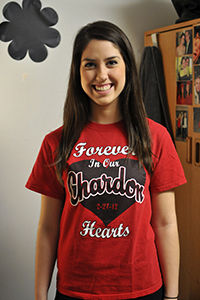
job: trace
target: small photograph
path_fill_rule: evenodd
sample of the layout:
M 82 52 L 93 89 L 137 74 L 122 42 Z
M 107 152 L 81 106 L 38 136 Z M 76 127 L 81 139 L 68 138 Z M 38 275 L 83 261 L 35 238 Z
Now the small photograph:
M 184 82 L 177 82 L 177 104 L 180 105 L 192 105 L 193 100 L 192 91 L 192 81 L 188 81 Z
M 194 66 L 194 92 L 195 100 L 195 104 L 200 104 L 200 66 Z
M 186 107 L 178 107 L 177 105 L 176 112 L 176 140 L 184 142 L 186 142 L 186 139 L 188 135 L 188 108 Z
M 192 29 L 188 29 L 184 31 L 177 32 L 176 37 L 176 56 L 180 56 L 190 54 L 192 54 Z
M 190 56 L 184 56 L 182 57 L 177 57 L 176 60 L 176 79 L 180 81 L 185 80 L 192 80 L 192 57 Z
M 193 108 L 193 112 L 194 118 L 193 116 L 194 122 L 194 132 L 200 133 L 200 108 Z
M 200 64 L 200 26 L 196 26 L 195 28 L 194 26 L 194 32 L 193 47 L 193 63 L 196 64 Z

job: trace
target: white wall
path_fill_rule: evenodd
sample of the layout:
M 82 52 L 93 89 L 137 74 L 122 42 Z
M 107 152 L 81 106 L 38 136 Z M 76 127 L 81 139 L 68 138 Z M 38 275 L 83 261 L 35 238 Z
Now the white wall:
M 140 61 L 143 49 L 144 31 L 174 24 L 178 17 L 170 0 L 64 0 L 41 0 L 43 7 L 53 7 L 59 15 L 59 21 L 55 27 L 61 34 L 61 43 L 56 49 L 49 49 L 48 59 L 41 63 L 34 63 L 28 56 L 21 61 L 15 61 L 7 53 L 8 43 L 0 42 L 0 164 L 0 299 L 13 300 L 34 300 L 34 259 L 36 232 L 40 207 L 40 196 L 25 189 L 24 186 L 36 157 L 42 140 L 45 134 L 62 124 L 62 109 L 65 97 L 73 40 L 79 28 L 89 22 L 101 19 L 107 20 L 115 23 L 124 30 L 131 40 L 135 52 L 138 65 Z M 55 277 L 54 277 L 49 299 L 53 299 L 55 288 Z M 0 11 L 10 1 L 0 0 Z M 6 21 L 1 12 L 0 22 Z M 14 1 L 19 3 L 21 6 L 21 1 Z

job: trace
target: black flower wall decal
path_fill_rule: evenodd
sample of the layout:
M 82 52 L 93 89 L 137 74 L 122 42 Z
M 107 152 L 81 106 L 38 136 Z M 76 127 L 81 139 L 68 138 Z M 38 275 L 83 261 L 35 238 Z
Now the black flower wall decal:
M 40 62 L 44 61 L 47 57 L 48 53 L 46 46 L 53 48 L 58 46 L 60 42 L 60 33 L 55 29 L 50 27 L 54 26 L 58 21 L 58 16 L 56 12 L 51 8 L 47 7 L 41 10 L 41 2 L 38 0 L 23 0 L 22 7 L 16 2 L 10 2 L 5 5 L 3 9 L 3 15 L 9 22 L 5 21 L 0 24 L 0 40 L 4 42 L 11 42 L 8 47 L 8 52 L 11 57 L 16 60 L 21 60 L 25 57 L 28 52 L 31 59 L 35 62 Z

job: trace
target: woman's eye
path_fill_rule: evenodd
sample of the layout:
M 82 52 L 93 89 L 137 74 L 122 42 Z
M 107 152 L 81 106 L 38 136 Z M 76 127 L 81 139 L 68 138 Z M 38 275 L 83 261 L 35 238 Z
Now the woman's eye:
M 107 65 L 113 66 L 117 64 L 117 61 L 113 60 L 109 61 L 108 61 Z
M 92 62 L 89 62 L 85 64 L 85 67 L 88 68 L 94 68 L 95 66 L 96 65 Z

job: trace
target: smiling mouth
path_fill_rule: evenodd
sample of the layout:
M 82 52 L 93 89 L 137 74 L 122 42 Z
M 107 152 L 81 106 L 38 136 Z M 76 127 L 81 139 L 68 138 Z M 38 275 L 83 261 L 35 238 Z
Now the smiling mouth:
M 93 88 L 97 91 L 108 91 L 110 89 L 112 89 L 110 88 L 114 85 L 112 84 L 108 84 L 104 85 L 93 85 Z

